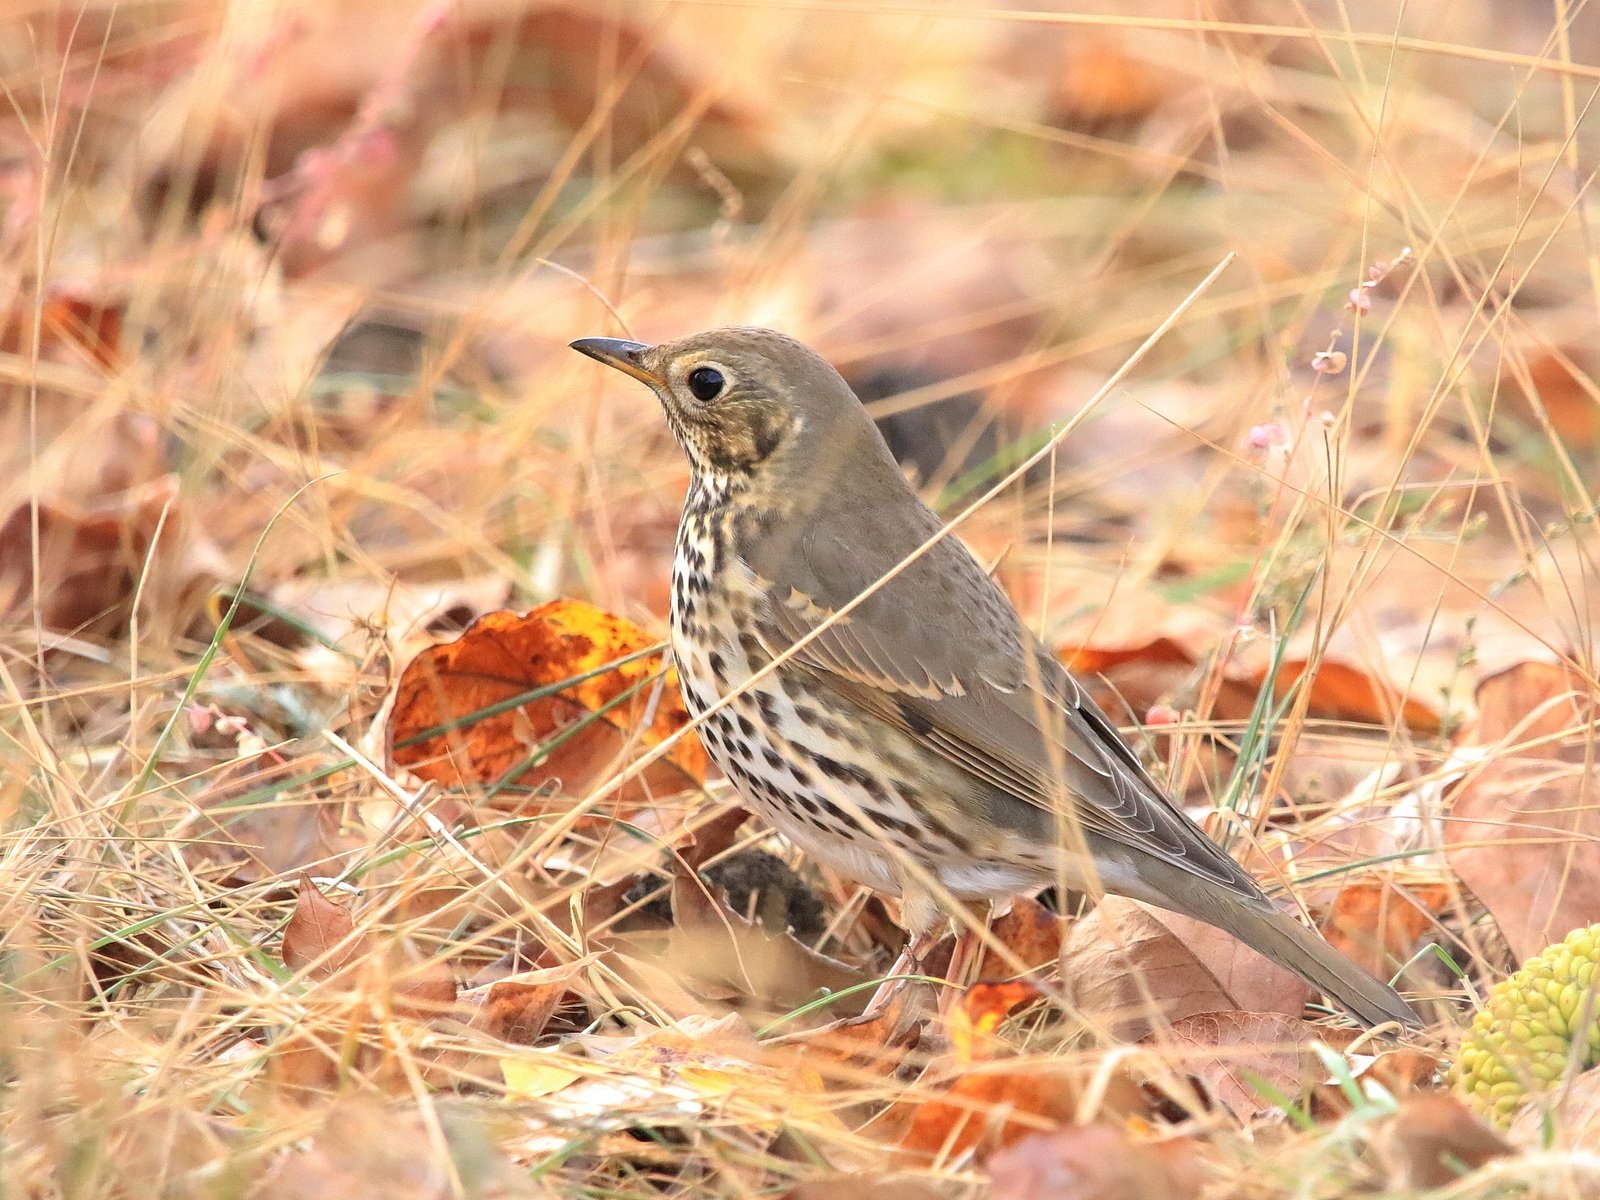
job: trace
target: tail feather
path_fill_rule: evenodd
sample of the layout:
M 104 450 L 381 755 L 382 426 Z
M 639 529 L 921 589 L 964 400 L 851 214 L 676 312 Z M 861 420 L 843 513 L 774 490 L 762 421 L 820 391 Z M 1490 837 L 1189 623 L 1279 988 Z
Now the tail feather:
M 1207 912 L 1190 911 L 1201 919 L 1222 928 L 1267 957 L 1293 971 L 1367 1027 L 1395 1021 L 1409 1028 L 1423 1025 L 1415 1009 L 1392 988 L 1372 976 L 1287 913 L 1272 908 L 1267 901 L 1253 902 L 1231 895 Z

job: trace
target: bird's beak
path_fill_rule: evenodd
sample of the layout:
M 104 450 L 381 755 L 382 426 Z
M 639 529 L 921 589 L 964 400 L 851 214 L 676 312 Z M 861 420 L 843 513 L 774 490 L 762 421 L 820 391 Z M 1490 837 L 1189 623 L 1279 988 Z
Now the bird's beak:
M 621 339 L 597 337 L 579 339 L 569 344 L 571 348 L 604 364 L 612 367 L 651 386 L 661 386 L 662 380 L 643 366 L 641 357 L 650 347 L 645 344 Z

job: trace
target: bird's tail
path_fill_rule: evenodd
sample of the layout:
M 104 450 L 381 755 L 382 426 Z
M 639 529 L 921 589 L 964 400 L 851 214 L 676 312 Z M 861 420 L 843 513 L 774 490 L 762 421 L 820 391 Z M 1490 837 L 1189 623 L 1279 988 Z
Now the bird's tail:
M 1253 902 L 1230 896 L 1226 902 L 1212 906 L 1214 911 L 1195 915 L 1229 932 L 1255 950 L 1296 973 L 1369 1028 L 1387 1022 L 1398 1022 L 1407 1027 L 1419 1027 L 1423 1022 L 1410 1004 L 1388 985 L 1377 980 L 1315 933 L 1264 900 Z

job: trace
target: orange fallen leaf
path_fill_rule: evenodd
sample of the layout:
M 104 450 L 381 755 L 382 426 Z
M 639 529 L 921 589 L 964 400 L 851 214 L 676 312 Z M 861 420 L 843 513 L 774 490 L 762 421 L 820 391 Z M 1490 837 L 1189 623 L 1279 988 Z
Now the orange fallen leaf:
M 1069 669 L 1092 676 L 1106 674 L 1122 703 L 1139 711 L 1183 688 L 1212 646 L 1195 641 L 1207 631 L 1199 624 L 1189 632 L 1189 642 L 1165 634 L 1137 637 L 1119 644 L 1063 646 L 1057 655 Z M 1305 659 L 1291 659 L 1280 664 L 1274 677 L 1274 693 L 1281 699 L 1311 670 L 1309 714 L 1322 718 L 1387 726 L 1398 718 L 1418 733 L 1437 733 L 1442 726 L 1438 709 L 1412 695 L 1404 695 L 1384 678 L 1334 659 L 1323 658 L 1313 668 Z M 1214 718 L 1242 719 L 1248 716 L 1269 672 L 1265 664 L 1251 669 L 1229 661 L 1210 711 Z
M 1149 1108 L 1140 1089 L 1124 1075 L 1117 1074 L 1101 1092 L 1086 1070 L 1046 1061 L 1008 1063 L 1003 1061 L 965 1069 L 946 1091 L 918 1105 L 899 1145 L 903 1154 L 914 1159 L 957 1157 L 974 1148 L 980 1159 L 1035 1133 L 1079 1121 L 1084 1104 L 1093 1097 L 1096 1112 L 1118 1114 L 1143 1113 Z
M 948 1017 L 948 1034 L 957 1062 L 969 1064 L 989 1059 L 995 1056 L 997 1031 L 1015 1008 L 1041 995 L 1037 987 L 1025 981 L 1013 981 L 1004 983 L 977 983 L 968 988 Z
M 498 980 L 476 994 L 469 993 L 462 998 L 466 1004 L 478 1004 L 469 1024 L 496 1038 L 513 1044 L 530 1045 L 535 1043 L 558 1008 L 571 994 L 571 982 L 599 956 L 593 955 L 558 967 L 524 972 L 513 978 Z
M 1324 658 L 1313 666 L 1303 660 L 1288 660 L 1281 665 L 1275 677 L 1275 692 L 1281 699 L 1310 669 L 1310 711 L 1313 715 L 1335 720 L 1388 726 L 1398 717 L 1411 729 L 1420 733 L 1437 733 L 1442 726 L 1440 713 L 1432 706 L 1410 695 L 1403 695 L 1383 678 L 1337 660 Z M 1257 673 L 1252 682 L 1257 688 L 1265 682 L 1265 671 Z
M 46 295 L 39 304 L 38 319 L 39 355 L 48 361 L 90 363 L 101 368 L 115 368 L 121 356 L 121 339 L 126 306 L 120 302 L 93 298 L 78 292 L 56 290 Z M 32 354 L 33 334 L 33 313 L 24 310 L 13 312 L 0 323 L 0 351 L 26 356 Z
M 1411 958 L 1417 943 L 1436 926 L 1439 915 L 1453 899 L 1453 889 L 1443 884 L 1401 885 L 1390 879 L 1362 879 L 1342 888 L 1321 925 L 1327 941 L 1370 972 L 1388 978 Z
M 484 615 L 453 642 L 422 652 L 404 669 L 398 686 L 389 731 L 395 762 L 423 777 L 452 787 L 511 785 L 524 795 L 556 784 L 566 795 L 581 795 L 614 768 L 633 734 L 644 747 L 656 746 L 689 723 L 672 671 L 662 674 L 661 655 L 648 652 L 656 641 L 634 624 L 580 601 L 552 601 L 525 615 L 501 612 Z M 615 800 L 620 811 L 639 807 L 652 796 L 679 792 L 704 780 L 708 762 L 700 743 L 690 734 L 624 789 Z M 554 690 L 516 705 L 529 692 Z
M 986 948 L 975 975 L 978 980 L 1002 979 L 1014 974 L 1013 958 L 1028 970 L 1056 962 L 1059 958 L 1066 924 L 1061 917 L 1030 897 L 1016 897 L 1007 912 L 994 920 L 989 929 L 989 934 L 1008 949 L 1010 958 Z

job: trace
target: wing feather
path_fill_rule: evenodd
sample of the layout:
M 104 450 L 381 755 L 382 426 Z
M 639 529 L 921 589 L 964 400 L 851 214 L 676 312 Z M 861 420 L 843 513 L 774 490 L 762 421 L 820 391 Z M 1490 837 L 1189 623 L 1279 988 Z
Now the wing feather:
M 963 546 L 946 540 L 949 550 L 927 568 L 941 586 L 975 591 L 981 600 L 967 627 L 938 642 L 907 622 L 905 600 L 927 585 L 910 569 L 810 641 L 795 658 L 852 703 L 921 741 L 961 771 L 986 800 L 985 811 L 1004 815 L 1006 800 L 1063 815 L 1067 836 L 1093 834 L 1141 854 L 1149 854 L 1243 895 L 1260 896 L 1255 881 L 1165 796 L 1107 718 L 1063 667 L 1023 629 L 1008 601 Z M 825 596 L 819 579 L 839 580 L 839 564 L 854 561 L 862 571 L 872 570 L 872 560 L 812 541 L 807 542 L 809 568 L 769 584 L 762 613 L 762 638 L 772 653 L 782 652 L 807 635 L 852 597 Z M 1038 826 L 1019 812 L 1018 829 Z M 819 570 L 814 558 L 821 552 L 831 552 Z M 859 579 L 860 590 L 876 581 L 873 576 Z

